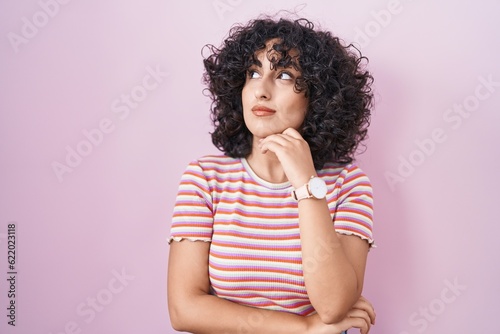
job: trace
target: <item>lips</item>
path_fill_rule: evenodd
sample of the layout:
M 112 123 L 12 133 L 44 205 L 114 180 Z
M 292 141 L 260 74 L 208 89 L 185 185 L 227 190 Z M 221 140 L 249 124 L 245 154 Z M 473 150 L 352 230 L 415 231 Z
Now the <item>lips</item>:
M 257 105 L 253 107 L 251 109 L 255 116 L 268 116 L 272 115 L 277 112 L 276 111 L 267 107 L 259 105 Z

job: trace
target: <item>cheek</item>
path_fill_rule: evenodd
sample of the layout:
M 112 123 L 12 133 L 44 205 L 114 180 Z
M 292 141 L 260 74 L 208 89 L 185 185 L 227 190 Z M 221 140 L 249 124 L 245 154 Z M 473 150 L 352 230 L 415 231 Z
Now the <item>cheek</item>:
M 298 117 L 300 120 L 301 125 L 304 121 L 306 117 L 308 110 L 308 100 L 306 99 L 301 99 L 301 103 L 297 103 L 298 109 L 298 113 L 296 114 L 300 115 Z
M 290 101 L 294 101 L 290 103 L 293 107 L 296 113 L 300 115 L 300 117 L 305 117 L 306 113 L 307 115 L 308 105 L 308 99 L 307 99 L 303 96 L 299 96 L 301 97 L 297 97 L 294 99 Z

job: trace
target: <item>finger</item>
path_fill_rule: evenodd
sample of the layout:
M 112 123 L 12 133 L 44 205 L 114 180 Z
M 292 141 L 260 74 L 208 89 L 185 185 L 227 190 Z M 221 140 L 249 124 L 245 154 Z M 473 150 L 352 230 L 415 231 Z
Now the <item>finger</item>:
M 281 133 L 287 135 L 296 139 L 303 139 L 303 138 L 299 132 L 293 128 L 287 128 Z
M 363 318 L 352 318 L 346 317 L 348 318 L 343 319 L 339 324 L 342 329 L 345 330 L 352 328 L 357 328 L 360 330 L 361 334 L 366 334 L 369 332 L 370 328 L 370 324 L 366 322 Z
M 373 305 L 365 298 L 362 296 L 361 296 L 358 301 L 354 304 L 353 308 L 361 309 L 365 311 L 369 314 L 371 321 L 372 325 L 373 324 L 375 323 L 376 315 Z
M 265 138 L 259 142 L 259 147 L 264 154 L 268 150 L 276 153 L 280 150 L 284 150 L 293 149 L 294 145 L 292 141 L 294 139 L 281 134 L 275 134 L 277 135 L 272 135 Z
M 368 312 L 368 313 L 370 317 L 372 325 L 373 324 L 375 324 L 376 316 L 375 310 L 372 308 L 370 312 Z
M 360 318 L 364 319 L 367 324 L 371 324 L 371 319 L 368 313 L 363 310 L 357 309 L 352 309 L 352 310 L 348 312 L 347 317 L 354 318 Z
M 366 304 L 371 306 L 372 305 L 369 300 L 368 300 L 364 297 L 362 296 L 361 295 L 355 304 L 356 306 L 356 304 L 360 304 L 361 305 Z
M 361 295 L 358 301 L 362 302 L 363 303 L 368 304 L 372 309 L 373 307 L 373 306 L 371 302 L 369 300 L 362 296 Z
M 283 146 L 285 146 L 292 142 L 293 138 L 290 138 L 292 137 L 281 134 L 274 134 L 260 140 L 259 145 L 263 145 L 269 142 L 274 142 L 278 143 Z
M 283 150 L 283 146 L 282 144 L 275 141 L 269 141 L 259 145 L 259 147 L 262 153 L 267 153 L 265 152 L 270 151 L 278 155 L 279 155 L 279 152 Z

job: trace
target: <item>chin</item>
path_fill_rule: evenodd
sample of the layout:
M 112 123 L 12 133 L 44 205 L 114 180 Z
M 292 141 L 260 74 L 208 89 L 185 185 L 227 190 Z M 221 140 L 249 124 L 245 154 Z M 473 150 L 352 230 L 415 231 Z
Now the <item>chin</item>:
M 277 131 L 269 130 L 264 130 L 252 131 L 252 133 L 254 137 L 263 138 L 267 137 L 274 134 L 279 134 L 283 132 L 285 130 L 283 129 L 282 131 L 276 130 Z

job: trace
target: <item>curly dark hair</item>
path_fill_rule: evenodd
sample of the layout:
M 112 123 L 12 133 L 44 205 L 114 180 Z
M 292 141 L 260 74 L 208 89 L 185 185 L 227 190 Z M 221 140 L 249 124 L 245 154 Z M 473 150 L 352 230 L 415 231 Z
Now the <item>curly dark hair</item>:
M 243 118 L 242 91 L 249 66 L 260 63 L 256 56 L 256 51 L 263 50 L 270 39 L 278 39 L 270 51 L 279 53 L 279 57 L 269 57 L 273 67 L 293 67 L 302 73 L 296 81 L 294 89 L 298 92 L 303 90 L 309 102 L 307 113 L 300 131 L 303 137 L 309 144 L 316 169 L 321 169 L 327 161 L 343 164 L 352 162 L 358 146 L 366 137 L 373 97 L 371 86 L 374 77 L 362 66 L 363 60 L 368 61 L 352 44 L 345 46 L 341 40 L 327 31 L 314 30 L 314 24 L 306 19 L 291 20 L 282 18 L 278 20 L 267 17 L 253 20 L 246 25 L 238 25 L 234 26 L 220 48 L 210 45 L 204 47 L 210 52 L 204 59 L 205 72 L 202 80 L 208 86 L 205 90 L 212 99 L 211 116 L 215 129 L 211 134 L 213 144 L 227 155 L 233 157 L 246 157 L 252 152 L 252 135 L 246 126 Z

